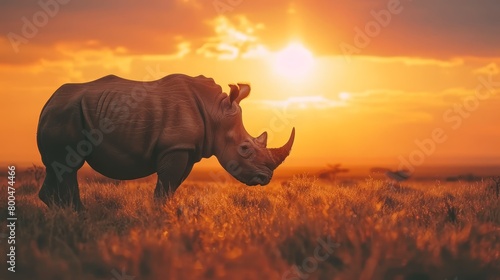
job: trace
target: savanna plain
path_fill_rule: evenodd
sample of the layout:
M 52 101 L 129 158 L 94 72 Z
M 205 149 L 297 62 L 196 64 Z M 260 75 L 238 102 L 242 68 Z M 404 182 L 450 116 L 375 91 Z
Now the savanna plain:
M 18 218 L 16 233 L 16 273 L 2 269 L 1 279 L 307 279 L 500 279 L 500 201 L 491 182 L 486 179 L 477 182 L 409 181 L 401 184 L 370 178 L 346 181 L 338 180 L 320 180 L 311 175 L 303 174 L 284 179 L 275 179 L 267 187 L 247 187 L 234 182 L 203 181 L 188 179 L 164 205 L 156 205 L 153 200 L 154 177 L 136 181 L 112 181 L 90 176 L 80 181 L 81 196 L 87 210 L 81 214 L 68 209 L 48 209 L 38 198 L 37 193 L 43 179 L 37 167 L 18 176 L 16 184 L 16 214 Z M 1 226 L 4 233 L 7 219 L 6 181 L 1 180 Z M 0 260 L 4 265 L 7 260 L 6 253 L 2 252 Z M 0 245 L 6 251 L 5 237 Z

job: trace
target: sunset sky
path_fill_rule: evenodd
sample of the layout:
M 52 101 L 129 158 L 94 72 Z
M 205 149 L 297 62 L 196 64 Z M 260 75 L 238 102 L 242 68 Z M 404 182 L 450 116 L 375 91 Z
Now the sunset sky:
M 31 0 L 27 1 L 0 1 L 0 107 L 1 129 L 0 162 L 41 163 L 36 144 L 36 127 L 41 108 L 56 89 L 64 83 L 89 81 L 110 74 L 137 80 L 152 80 L 174 73 L 213 77 L 227 93 L 227 83 L 248 82 L 253 86 L 250 96 L 241 103 L 245 127 L 255 137 L 265 130 L 269 133 L 269 146 L 282 145 L 289 136 L 292 127 L 296 127 L 296 139 L 292 154 L 286 162 L 288 166 L 313 165 L 340 162 L 347 164 L 381 164 L 396 168 L 402 159 L 420 161 L 418 151 L 425 155 L 422 164 L 500 164 L 500 4 L 495 0 L 366 0 L 344 1 L 310 0 L 306 1 L 220 0 L 155 0 L 151 1 L 115 0 Z M 425 139 L 434 137 L 440 141 Z

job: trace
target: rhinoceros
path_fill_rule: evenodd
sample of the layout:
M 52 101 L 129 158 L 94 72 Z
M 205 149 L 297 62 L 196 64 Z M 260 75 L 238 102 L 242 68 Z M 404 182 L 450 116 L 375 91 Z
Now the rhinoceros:
M 84 209 L 80 199 L 77 177 L 77 172 L 86 161 L 93 169 L 107 177 L 120 180 L 131 180 L 157 173 L 158 177 L 153 197 L 158 201 L 165 201 L 183 182 L 196 162 L 214 155 L 222 166 L 235 178 L 246 185 L 265 185 L 269 183 L 275 170 L 290 153 L 295 135 L 294 127 L 287 143 L 278 149 L 267 148 L 267 131 L 255 138 L 249 135 L 243 126 L 240 102 L 250 94 L 249 84 L 230 84 L 230 94 L 223 93 L 221 86 L 215 83 L 213 79 L 202 76 L 193 77 L 181 74 L 172 74 L 155 81 L 144 82 L 129 80 L 110 75 L 91 82 L 65 84 L 55 91 L 42 109 L 37 130 L 37 145 L 47 172 L 38 197 L 49 206 L 70 206 L 78 210 Z

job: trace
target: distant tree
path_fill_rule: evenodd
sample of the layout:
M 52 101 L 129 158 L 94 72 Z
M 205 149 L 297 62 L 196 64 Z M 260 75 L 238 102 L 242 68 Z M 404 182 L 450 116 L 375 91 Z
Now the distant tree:
M 482 179 L 482 177 L 474 175 L 475 174 L 469 173 L 471 174 L 464 174 L 456 176 L 451 176 L 446 178 L 446 181 L 452 182 L 461 181 L 472 182 L 481 181 Z
M 400 182 L 408 180 L 410 178 L 411 174 L 408 170 L 399 170 L 393 171 L 387 168 L 377 167 L 375 167 L 370 170 L 373 173 L 381 173 L 385 174 L 388 178 L 397 182 Z
M 321 179 L 327 180 L 334 181 L 336 177 L 339 173 L 345 173 L 349 172 L 349 169 L 345 168 L 341 168 L 341 164 L 337 164 L 331 165 L 332 164 L 327 164 L 327 169 L 323 170 L 318 173 L 318 177 Z

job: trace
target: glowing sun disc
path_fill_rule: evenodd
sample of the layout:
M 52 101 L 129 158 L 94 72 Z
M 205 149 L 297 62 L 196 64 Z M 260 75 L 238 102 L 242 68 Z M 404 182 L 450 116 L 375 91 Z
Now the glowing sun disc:
M 314 59 L 312 53 L 308 50 L 302 45 L 298 43 L 292 43 L 287 47 L 276 54 L 275 67 L 276 72 L 279 74 L 289 78 L 300 78 L 305 76 L 311 69 L 314 63 Z

